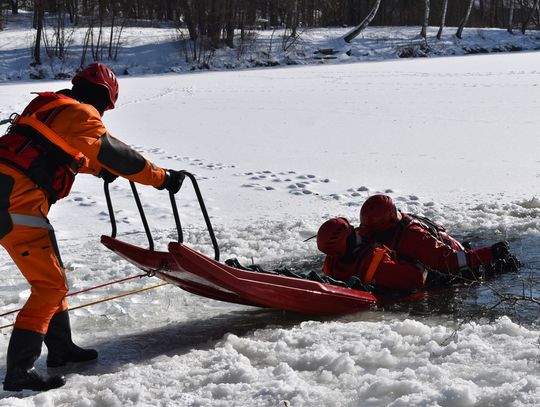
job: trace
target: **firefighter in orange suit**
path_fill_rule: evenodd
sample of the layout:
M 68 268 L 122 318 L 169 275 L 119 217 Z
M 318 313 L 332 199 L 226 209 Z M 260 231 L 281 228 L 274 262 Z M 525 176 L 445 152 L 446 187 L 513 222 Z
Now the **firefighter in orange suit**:
M 48 348 L 47 367 L 63 366 L 68 362 L 82 362 L 97 359 L 96 350 L 80 348 L 72 342 L 66 295 L 68 288 L 65 271 L 55 239 L 54 230 L 47 218 L 50 205 L 69 194 L 75 175 L 80 172 L 92 174 L 111 182 L 118 176 L 140 183 L 176 193 L 180 187 L 183 177 L 181 172 L 156 167 L 131 148 L 109 134 L 102 121 L 102 116 L 106 110 L 113 109 L 118 97 L 118 82 L 113 72 L 103 64 L 93 64 L 76 74 L 72 81 L 72 89 L 55 92 L 38 93 L 24 111 L 14 119 L 6 134 L 0 138 L 0 243 L 9 254 L 31 286 L 31 295 L 17 317 L 8 347 L 6 375 L 3 384 L 4 390 L 15 391 L 26 389 L 41 391 L 59 387 L 65 384 L 64 376 L 43 376 L 34 368 L 34 362 L 40 356 L 43 341 Z

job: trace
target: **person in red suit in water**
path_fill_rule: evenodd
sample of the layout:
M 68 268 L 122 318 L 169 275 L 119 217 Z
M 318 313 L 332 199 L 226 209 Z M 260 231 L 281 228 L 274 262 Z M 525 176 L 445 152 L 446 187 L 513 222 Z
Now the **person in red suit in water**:
M 323 272 L 330 277 L 345 281 L 354 276 L 360 279 L 364 285 L 369 285 L 379 289 L 401 292 L 408 292 L 423 288 L 435 281 L 449 281 L 440 276 L 474 276 L 473 271 L 482 266 L 495 266 L 495 270 L 518 269 L 519 263 L 510 253 L 507 242 L 499 242 L 491 246 L 474 249 L 467 248 L 449 234 L 444 227 L 426 218 L 398 211 L 389 195 L 374 195 L 366 200 L 360 211 L 360 226 L 355 228 L 344 218 L 336 218 L 326 221 L 320 228 L 317 234 L 318 249 L 327 255 L 323 267 Z

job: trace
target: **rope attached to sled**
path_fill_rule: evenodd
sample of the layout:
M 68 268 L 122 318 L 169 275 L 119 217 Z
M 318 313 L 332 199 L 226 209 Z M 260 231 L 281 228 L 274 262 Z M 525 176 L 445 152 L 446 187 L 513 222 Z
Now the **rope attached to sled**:
M 78 291 L 77 292 L 69 293 L 65 296 L 68 297 L 73 296 L 81 293 L 91 291 L 95 289 L 100 288 L 118 283 L 131 280 L 137 278 L 141 278 L 150 275 L 145 273 L 146 274 L 142 274 L 136 275 L 121 279 L 108 282 L 103 284 Z M 0 314 L 0 318 L 20 311 L 23 308 L 19 308 L 19 309 L 14 310 L 6 312 L 7 313 Z
M 74 307 L 68 309 L 67 311 L 71 311 L 82 308 L 105 302 L 116 299 L 135 294 L 146 291 L 166 285 L 170 283 L 164 282 L 159 284 L 131 291 L 117 295 Z M 149 275 L 147 274 L 143 274 L 139 275 L 133 276 L 127 278 L 114 281 L 97 286 L 86 289 L 80 290 L 80 291 L 68 294 L 67 296 L 71 296 L 106 286 L 136 278 L 140 278 Z M 0 330 L 14 326 L 14 322 L 6 325 L 0 326 Z M 4 314 L 0 315 L 0 317 L 14 313 L 20 311 L 20 309 L 14 310 Z
M 170 284 L 165 282 L 159 284 L 128 292 L 100 300 L 70 308 L 67 310 L 70 311 L 86 307 L 97 304 L 116 299 L 134 294 L 142 292 L 156 288 L 166 285 Z M 2 328 L 4 327 L 0 327 L 0 329 Z

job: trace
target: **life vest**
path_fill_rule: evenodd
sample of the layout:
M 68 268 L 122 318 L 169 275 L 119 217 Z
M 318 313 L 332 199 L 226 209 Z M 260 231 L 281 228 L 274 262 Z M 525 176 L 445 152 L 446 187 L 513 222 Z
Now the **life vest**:
M 48 194 L 48 199 L 51 204 L 68 195 L 80 167 L 84 164 L 85 158 L 82 153 L 65 142 L 49 125 L 59 112 L 67 106 L 80 103 L 70 97 L 52 92 L 40 93 L 12 123 L 6 134 L 0 138 L 0 160 L 17 169 L 33 181 Z
M 343 281 L 347 281 L 354 276 L 359 278 L 365 286 L 370 285 L 373 281 L 378 268 L 385 254 L 391 254 L 391 250 L 383 245 L 370 245 L 363 248 L 359 251 L 354 251 L 351 255 L 349 259 L 336 256 L 327 256 L 323 266 L 323 273 L 332 277 Z

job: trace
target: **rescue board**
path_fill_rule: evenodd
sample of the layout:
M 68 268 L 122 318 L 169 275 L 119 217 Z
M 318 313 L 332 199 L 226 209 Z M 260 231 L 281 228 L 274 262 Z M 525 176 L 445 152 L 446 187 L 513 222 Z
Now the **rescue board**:
M 256 305 L 306 314 L 325 315 L 342 314 L 371 309 L 377 305 L 377 298 L 369 292 L 298 278 L 234 268 L 209 258 L 180 243 L 173 242 L 169 243 L 169 251 L 180 270 L 196 275 L 211 283 L 235 293 L 241 298 Z
M 342 314 L 372 309 L 377 305 L 377 298 L 369 292 L 303 279 L 261 272 L 243 270 L 231 267 L 208 257 L 182 244 L 175 242 L 169 243 L 169 251 L 165 252 L 146 249 L 103 235 L 100 240 L 107 248 L 141 269 L 190 293 L 220 301 L 260 307 L 271 308 L 305 314 L 318 315 L 329 315 Z

